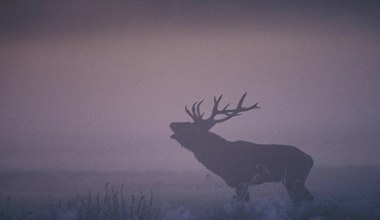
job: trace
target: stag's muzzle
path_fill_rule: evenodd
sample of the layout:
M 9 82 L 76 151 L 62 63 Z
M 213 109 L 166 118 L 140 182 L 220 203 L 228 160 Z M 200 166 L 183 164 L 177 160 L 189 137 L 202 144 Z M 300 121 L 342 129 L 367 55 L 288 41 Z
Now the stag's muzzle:
M 170 138 L 175 139 L 176 134 L 175 136 L 175 134 L 177 126 L 176 124 L 178 123 L 173 122 L 175 123 L 170 123 L 169 125 L 170 129 L 175 133 L 171 135 Z

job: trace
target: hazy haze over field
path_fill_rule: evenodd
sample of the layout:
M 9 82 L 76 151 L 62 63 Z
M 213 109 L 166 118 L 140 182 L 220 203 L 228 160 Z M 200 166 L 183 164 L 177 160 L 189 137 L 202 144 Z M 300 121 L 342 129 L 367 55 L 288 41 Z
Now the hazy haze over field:
M 184 110 L 184 106 L 205 98 L 202 110 L 209 114 L 213 95 L 225 94 L 224 102 L 234 104 L 244 92 L 248 93 L 247 102 L 259 102 L 262 108 L 216 126 L 211 130 L 229 140 L 244 140 L 261 143 L 293 144 L 314 157 L 316 165 L 378 164 L 380 153 L 380 53 L 379 8 L 374 0 L 351 3 L 347 1 L 319 1 L 315 3 L 264 1 L 260 3 L 248 1 L 168 1 L 7 1 L 0 4 L 0 170 L 27 169 L 166 170 L 196 169 L 201 167 L 192 155 L 168 137 L 172 134 L 167 124 L 174 121 L 190 121 Z

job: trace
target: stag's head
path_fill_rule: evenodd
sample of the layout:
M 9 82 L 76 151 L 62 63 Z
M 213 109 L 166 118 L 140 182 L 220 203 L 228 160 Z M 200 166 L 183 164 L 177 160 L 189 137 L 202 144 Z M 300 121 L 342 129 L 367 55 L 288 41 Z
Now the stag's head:
M 215 124 L 223 122 L 233 117 L 241 115 L 241 113 L 251 110 L 260 108 L 257 103 L 251 106 L 247 107 L 243 107 L 243 103 L 245 98 L 247 94 L 245 92 L 240 99 L 236 107 L 232 109 L 228 107 L 231 105 L 227 103 L 227 105 L 221 109 L 219 109 L 219 104 L 222 98 L 222 94 L 218 97 L 214 97 L 214 103 L 211 114 L 207 119 L 203 119 L 204 113 L 201 113 L 200 107 L 203 101 L 195 102 L 192 106 L 190 111 L 186 105 L 185 109 L 186 113 L 192 118 L 193 122 L 176 122 L 170 123 L 170 128 L 174 133 L 171 138 L 181 141 L 193 140 L 201 134 L 206 132 L 210 130 Z

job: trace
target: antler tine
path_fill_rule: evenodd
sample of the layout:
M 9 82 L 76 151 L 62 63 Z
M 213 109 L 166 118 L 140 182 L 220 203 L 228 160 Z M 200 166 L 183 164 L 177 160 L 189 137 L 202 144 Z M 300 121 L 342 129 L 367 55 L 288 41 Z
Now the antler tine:
M 247 110 L 256 109 L 260 109 L 262 108 L 258 106 L 258 102 L 253 105 L 249 107 L 245 108 Z
M 198 102 L 195 102 L 192 106 L 192 113 L 194 116 L 198 116 L 196 114 L 196 106 Z
M 200 113 L 200 106 L 203 102 L 205 100 L 201 100 L 196 106 L 196 111 L 197 109 L 196 113 L 197 111 L 197 115 L 200 120 L 204 119 L 203 118 L 204 113 Z
M 230 104 L 227 104 L 223 109 L 222 111 L 226 111 Z
M 197 113 L 197 108 L 198 102 L 195 102 L 192 106 L 192 113 L 196 119 L 195 121 L 198 122 L 200 121 L 200 119 Z
M 210 114 L 210 118 L 212 118 L 216 116 L 218 111 L 219 111 L 218 108 L 220 102 L 223 96 L 223 94 L 222 94 L 217 98 L 218 97 L 214 96 L 214 104 L 211 115 Z
M 223 94 L 221 94 L 217 99 L 215 95 L 214 97 L 214 103 L 219 103 L 223 96 Z
M 242 111 L 246 111 L 256 108 L 261 108 L 259 107 L 258 107 L 258 103 L 256 103 L 253 105 L 249 107 L 244 107 L 242 106 L 244 101 L 247 94 L 248 93 L 244 93 L 240 100 L 239 100 L 238 104 L 236 108 L 236 110 Z
M 240 99 L 237 105 L 237 109 L 243 108 L 242 107 L 242 105 L 244 101 L 247 94 L 248 93 L 244 93 Z
M 186 113 L 192 118 L 195 123 L 197 121 L 196 117 L 192 114 L 188 108 L 187 104 L 185 107 L 185 109 Z
M 199 122 L 203 121 L 203 117 L 204 113 L 200 113 L 200 106 L 203 102 L 204 100 L 199 101 L 201 102 L 196 102 L 192 105 L 191 110 L 191 111 L 189 110 L 187 105 L 185 106 L 185 110 L 188 115 L 192 118 L 194 122 Z

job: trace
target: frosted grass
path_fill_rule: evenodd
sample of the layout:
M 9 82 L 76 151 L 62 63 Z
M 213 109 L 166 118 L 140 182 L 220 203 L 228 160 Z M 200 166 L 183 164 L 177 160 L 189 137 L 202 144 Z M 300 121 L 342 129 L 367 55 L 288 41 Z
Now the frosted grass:
M 307 184 L 316 199 L 311 203 L 294 207 L 281 184 L 265 184 L 250 188 L 252 199 L 249 203 L 240 203 L 232 200 L 233 190 L 226 186 L 218 177 L 202 172 L 150 173 L 139 174 L 133 173 L 115 173 L 111 174 L 91 173 L 38 174 L 16 175 L 0 174 L 0 220 L 7 220 L 132 220 L 239 220 L 252 219 L 269 220 L 273 219 L 310 220 L 327 220 L 380 219 L 380 188 L 378 184 L 380 177 L 380 168 L 351 168 L 343 169 L 331 168 L 314 170 Z M 19 200 L 30 195 L 34 196 L 20 204 Z M 106 179 L 112 180 L 110 184 L 104 184 Z M 46 194 L 51 195 L 50 199 L 46 198 Z
M 355 219 L 380 219 L 380 214 L 377 205 L 370 202 L 364 199 L 359 201 L 344 201 L 333 199 L 327 199 L 297 206 L 293 206 L 291 202 L 286 198 L 275 195 L 253 200 L 247 203 L 241 202 L 231 201 L 224 204 L 206 207 L 202 210 L 195 210 L 182 206 L 160 207 L 159 204 L 154 204 L 153 194 L 147 195 L 143 193 L 132 195 L 128 198 L 119 190 L 112 189 L 108 192 L 101 194 L 97 193 L 95 197 L 90 194 L 85 197 L 77 196 L 74 200 L 64 203 L 52 204 L 48 207 L 37 211 L 27 211 L 12 206 L 11 202 L 0 209 L 0 219 L 5 220 L 91 220 L 273 220 L 277 219 L 292 220 L 327 220 L 340 219 L 344 220 Z

